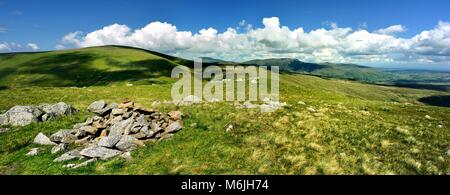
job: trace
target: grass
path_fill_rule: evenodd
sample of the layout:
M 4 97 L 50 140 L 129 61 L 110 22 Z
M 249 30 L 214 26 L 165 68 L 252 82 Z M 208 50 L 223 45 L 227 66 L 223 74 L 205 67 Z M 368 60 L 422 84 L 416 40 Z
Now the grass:
M 44 81 L 27 83 L 31 80 L 20 80 L 15 84 L 2 77 L 2 84 L 9 87 L 0 91 L 0 111 L 5 111 L 15 105 L 28 105 L 63 101 L 72 104 L 81 110 L 78 114 L 56 119 L 43 123 L 37 123 L 24 127 L 13 128 L 8 132 L 0 134 L 0 174 L 450 174 L 450 158 L 444 154 L 450 147 L 449 119 L 450 108 L 427 105 L 421 102 L 421 98 L 450 95 L 446 92 L 371 85 L 356 82 L 322 78 L 298 74 L 281 74 L 280 89 L 281 99 L 291 105 L 274 113 L 261 113 L 257 110 L 236 108 L 230 103 L 219 103 L 201 104 L 177 108 L 171 105 L 164 105 L 157 108 L 164 111 L 179 109 L 185 114 L 185 128 L 170 140 L 149 144 L 132 152 L 133 159 L 129 160 L 115 158 L 109 161 L 98 161 L 86 167 L 74 170 L 62 168 L 65 163 L 56 163 L 52 160 L 60 155 L 50 153 L 48 148 L 42 153 L 33 157 L 24 156 L 30 148 L 39 147 L 31 142 L 38 132 L 49 134 L 60 129 L 69 128 L 75 123 L 83 121 L 92 114 L 86 112 L 86 108 L 93 100 L 104 99 L 110 101 L 133 100 L 149 107 L 154 100 L 170 100 L 170 88 L 173 80 L 162 75 L 151 78 L 161 82 L 150 83 L 144 82 L 145 78 L 128 78 L 127 74 L 116 81 L 100 78 L 95 83 L 89 80 L 90 73 L 82 77 L 82 85 L 72 86 L 73 79 L 65 79 L 67 84 L 52 86 L 54 82 L 50 79 Z M 143 51 L 126 48 L 108 47 L 64 52 L 95 53 L 111 54 L 116 59 L 124 53 L 138 56 L 142 54 L 140 61 L 150 58 L 165 58 L 157 63 L 151 60 L 139 66 L 130 68 L 151 70 L 153 65 L 176 65 L 178 62 Z M 106 62 L 102 75 L 106 76 L 115 71 L 126 71 L 133 57 L 129 57 L 113 66 Z M 84 65 L 101 70 L 101 61 L 107 62 L 110 57 L 106 56 Z M 18 61 L 31 60 L 30 53 L 19 58 L 15 56 L 9 58 Z M 29 78 L 35 78 L 35 73 L 25 74 L 22 70 L 8 76 L 24 74 Z M 231 131 L 226 133 L 224 127 L 231 123 L 236 127 Z M 5 70 L 6 63 L 0 61 L 0 70 Z M 314 113 L 307 111 L 306 107 L 312 107 L 318 112 Z M 144 74 L 162 74 L 159 70 Z M 32 55 L 49 55 L 49 53 L 31 54 Z M 59 73 L 48 73 L 48 78 L 54 75 Z M 306 105 L 297 104 L 298 101 L 304 101 Z M 426 119 L 424 115 L 430 115 L 432 119 Z M 134 83 L 128 87 L 126 83 Z

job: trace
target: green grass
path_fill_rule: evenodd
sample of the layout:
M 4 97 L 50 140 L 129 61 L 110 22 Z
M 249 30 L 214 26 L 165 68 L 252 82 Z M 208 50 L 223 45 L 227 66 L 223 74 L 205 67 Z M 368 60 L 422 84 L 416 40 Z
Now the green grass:
M 62 168 L 65 163 L 54 163 L 53 159 L 60 155 L 50 154 L 49 149 L 34 157 L 24 156 L 31 147 L 40 147 L 31 142 L 38 132 L 50 134 L 84 120 L 92 114 L 86 112 L 86 108 L 93 100 L 104 99 L 110 101 L 133 100 L 149 107 L 154 100 L 170 100 L 170 88 L 173 81 L 162 73 L 172 68 L 165 67 L 184 63 L 181 59 L 176 61 L 144 51 L 117 47 L 102 47 L 60 52 L 70 55 L 96 55 L 95 60 L 79 65 L 100 71 L 102 75 L 91 82 L 91 74 L 80 68 L 84 73 L 79 80 L 68 78 L 60 81 L 65 84 L 56 85 L 52 78 L 59 80 L 58 72 L 27 73 L 25 69 L 30 67 L 29 63 L 45 57 L 58 56 L 59 52 L 14 55 L 9 57 L 8 63 L 0 60 L 0 74 L 5 74 L 5 70 L 18 68 L 1 80 L 1 84 L 8 87 L 0 90 L 0 111 L 5 111 L 15 105 L 27 105 L 65 101 L 80 109 L 78 114 L 17 128 L 0 135 L 0 174 L 450 174 L 450 158 L 444 154 L 450 147 L 450 108 L 425 105 L 418 99 L 434 96 L 449 96 L 447 92 L 381 86 L 296 74 L 282 74 L 280 86 L 281 99 L 292 106 L 273 113 L 260 113 L 256 110 L 237 109 L 230 103 L 201 104 L 177 108 L 171 105 L 165 105 L 157 108 L 164 111 L 179 109 L 185 114 L 185 128 L 170 140 L 149 144 L 132 152 L 132 160 L 117 158 L 107 161 L 98 161 L 86 167 L 75 170 Z M 160 82 L 148 83 L 145 76 L 135 78 L 122 73 L 129 70 L 145 70 L 140 75 L 154 75 L 153 79 Z M 34 64 L 48 68 L 62 68 L 49 60 L 49 64 Z M 117 80 L 107 77 L 117 71 L 122 72 Z M 236 127 L 230 132 L 225 132 L 225 126 L 231 123 Z M 37 75 L 44 74 L 47 79 L 36 83 Z M 313 107 L 317 110 L 315 114 L 308 112 L 306 107 Z M 16 83 L 12 82 L 16 75 L 27 75 L 22 79 L 16 79 Z M 135 66 L 129 64 L 143 60 L 148 62 Z M 109 59 L 123 60 L 119 63 L 108 63 Z M 307 105 L 298 105 L 297 101 L 304 101 Z M 427 114 L 433 119 L 425 119 Z M 157 69 L 150 66 L 162 66 Z M 134 86 L 125 86 L 132 82 Z M 82 85 L 74 84 L 81 81 Z

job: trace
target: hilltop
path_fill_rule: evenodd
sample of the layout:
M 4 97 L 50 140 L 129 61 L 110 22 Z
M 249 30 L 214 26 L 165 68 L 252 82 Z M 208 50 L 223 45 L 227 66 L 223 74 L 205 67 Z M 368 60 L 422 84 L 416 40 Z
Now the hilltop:
M 280 72 L 280 99 L 290 105 L 273 113 L 261 113 L 257 110 L 237 108 L 233 102 L 205 103 L 183 106 L 162 103 L 171 99 L 171 85 L 176 80 L 169 78 L 172 67 L 179 65 L 192 66 L 192 61 L 141 49 L 115 46 L 106 46 L 71 50 L 31 53 L 0 54 L 0 114 L 16 105 L 37 105 L 45 103 L 68 102 L 80 111 L 76 114 L 22 127 L 8 127 L 9 131 L 0 134 L 0 174 L 449 174 L 450 158 L 445 154 L 450 148 L 449 120 L 450 110 L 448 104 L 450 93 L 443 91 L 416 89 L 370 84 L 332 78 L 326 78 L 294 72 Z M 31 148 L 37 147 L 32 140 L 40 132 L 50 135 L 61 129 L 69 129 L 93 115 L 86 110 L 90 103 L 101 99 L 110 102 L 134 101 L 144 106 L 163 111 L 180 110 L 183 114 L 184 129 L 170 140 L 149 144 L 132 152 L 131 159 L 116 158 L 109 161 L 98 161 L 77 170 L 63 168 L 66 163 L 52 162 L 59 155 L 45 152 L 33 157 L 25 156 Z M 233 129 L 225 130 L 232 123 Z

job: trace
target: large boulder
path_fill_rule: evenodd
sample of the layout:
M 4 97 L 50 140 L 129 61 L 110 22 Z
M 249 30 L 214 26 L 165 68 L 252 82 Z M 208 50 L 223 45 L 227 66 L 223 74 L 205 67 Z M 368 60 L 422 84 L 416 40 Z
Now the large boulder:
M 106 160 L 116 156 L 122 154 L 122 152 L 117 150 L 107 148 L 99 146 L 92 146 L 84 149 L 80 152 L 81 155 L 92 158 L 99 158 L 103 160 Z
M 4 122 L 7 121 L 6 123 L 1 125 L 23 126 L 30 124 L 33 122 L 38 122 L 40 117 L 43 113 L 41 110 L 35 107 L 29 106 L 15 106 L 6 112 L 3 116 L 1 120 Z

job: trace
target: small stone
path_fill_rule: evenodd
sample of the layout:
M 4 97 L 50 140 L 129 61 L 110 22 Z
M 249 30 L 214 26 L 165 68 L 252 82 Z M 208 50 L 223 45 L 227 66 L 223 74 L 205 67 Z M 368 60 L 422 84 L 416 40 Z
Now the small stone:
M 81 155 L 92 158 L 99 158 L 103 160 L 106 160 L 121 154 L 123 152 L 116 150 L 107 148 L 99 146 L 94 146 L 83 149 L 80 153 Z
M 89 141 L 89 137 L 85 137 L 81 139 L 75 141 L 74 144 L 81 145 L 83 145 Z
M 61 143 L 55 146 L 51 149 L 51 153 L 53 154 L 67 150 L 68 146 L 68 144 L 66 143 Z
M 81 157 L 80 151 L 77 149 L 73 150 L 72 150 L 63 154 L 59 157 L 55 159 L 54 158 L 54 162 L 59 162 L 71 160 L 76 159 Z
M 98 146 L 100 146 L 110 148 L 114 147 L 120 140 L 121 138 L 121 136 L 109 136 L 101 138 L 99 142 L 98 141 Z
M 306 103 L 302 101 L 298 101 L 300 102 L 297 102 L 297 104 L 302 105 L 306 105 Z
M 167 134 L 163 134 L 160 139 L 163 140 L 167 140 L 172 138 L 173 136 L 174 135 L 169 133 Z
M 447 156 L 450 156 L 450 151 L 449 149 L 446 153 Z
M 34 156 L 38 154 L 39 152 L 39 148 L 34 148 L 30 149 L 30 151 L 25 155 L 30 156 Z
M 83 162 L 79 164 L 72 167 L 70 168 L 76 169 L 82 167 L 84 167 L 96 161 L 96 159 L 94 158 L 92 159 L 90 159 Z
M 228 132 L 232 131 L 234 127 L 233 126 L 231 123 L 230 126 L 229 124 L 225 131 Z
M 432 119 L 432 117 L 428 115 L 425 115 L 425 118 L 428 119 Z
M 68 165 L 63 165 L 63 168 L 71 168 L 77 165 L 75 164 L 66 164 Z
M 173 122 L 166 127 L 166 131 L 169 133 L 175 132 L 180 130 L 182 129 L 182 125 L 180 121 L 177 121 Z
M 182 113 L 179 111 L 172 111 L 167 114 L 174 120 L 181 120 L 182 116 Z
M 125 108 L 118 108 L 116 109 L 112 109 L 111 114 L 114 115 L 122 115 L 127 112 L 127 109 Z
M 438 125 L 438 128 L 443 128 L 443 125 Z
M 73 143 L 76 139 L 77 141 L 77 136 L 71 134 L 71 130 L 61 130 L 55 133 L 50 136 L 50 141 L 58 143 L 62 142 L 67 143 Z
M 108 131 L 106 130 L 102 130 L 101 135 L 100 133 L 100 137 L 104 137 L 108 135 Z
M 100 110 L 95 111 L 94 113 L 96 113 L 100 115 L 104 116 L 111 112 L 112 110 L 117 108 L 119 106 L 115 103 L 111 103 L 113 104 L 108 105 L 104 108 Z
M 119 104 L 118 107 L 118 108 L 122 109 L 133 108 L 134 104 L 134 102 L 130 101 L 126 102 L 124 102 Z
M 34 143 L 44 145 L 56 145 L 56 143 L 52 142 L 49 138 L 42 133 L 39 133 L 35 138 L 33 142 Z
M 121 155 L 119 156 L 123 158 L 126 159 L 132 159 L 131 152 L 125 152 Z
M 312 113 L 315 113 L 317 111 L 313 108 L 311 107 L 308 107 L 307 110 L 308 111 Z
M 96 134 L 97 130 L 98 132 L 98 129 L 92 126 L 84 126 L 79 129 L 85 132 L 93 135 Z

